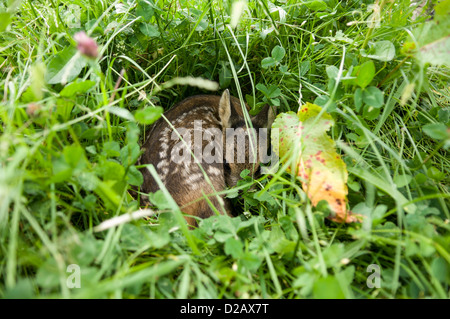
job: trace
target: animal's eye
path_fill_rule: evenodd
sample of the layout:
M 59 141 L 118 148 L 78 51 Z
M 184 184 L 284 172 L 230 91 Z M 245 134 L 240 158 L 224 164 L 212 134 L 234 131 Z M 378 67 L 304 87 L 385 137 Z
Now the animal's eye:
M 259 177 L 262 173 L 261 172 L 261 166 L 259 166 L 255 172 L 254 175 L 255 177 Z
M 230 164 L 226 161 L 228 160 L 224 159 L 224 169 L 229 172 L 230 170 L 231 172 L 231 169 Z

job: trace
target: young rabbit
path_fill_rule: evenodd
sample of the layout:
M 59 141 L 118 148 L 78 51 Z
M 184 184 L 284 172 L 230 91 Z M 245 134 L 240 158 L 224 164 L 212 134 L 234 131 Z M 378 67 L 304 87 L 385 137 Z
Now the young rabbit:
M 274 112 L 268 104 L 254 117 L 247 116 L 251 121 L 254 131 L 247 126 L 239 99 L 230 96 L 229 91 L 225 90 L 221 96 L 205 95 L 193 96 L 182 101 L 164 114 L 171 125 L 163 118 L 154 123 L 143 147 L 143 154 L 140 159 L 140 164 L 153 164 L 161 180 L 183 212 L 189 215 L 185 217 L 189 225 L 196 226 L 196 219 L 190 216 L 206 218 L 216 214 L 205 199 L 205 196 L 221 214 L 227 214 L 231 216 L 232 209 L 230 201 L 222 195 L 216 194 L 230 187 L 235 186 L 243 170 L 248 169 L 253 176 L 259 172 L 261 154 L 266 155 L 269 137 L 268 130 L 258 129 L 270 129 L 274 119 Z M 159 189 L 158 185 L 146 168 L 142 170 L 144 181 L 141 190 L 145 193 L 154 192 Z

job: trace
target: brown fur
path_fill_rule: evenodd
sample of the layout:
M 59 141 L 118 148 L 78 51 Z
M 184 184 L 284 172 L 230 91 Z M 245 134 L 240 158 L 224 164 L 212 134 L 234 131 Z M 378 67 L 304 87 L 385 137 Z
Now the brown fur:
M 232 210 L 230 200 L 214 194 L 225 190 L 227 186 L 231 187 L 235 185 L 242 170 L 249 168 L 252 174 L 258 170 L 259 164 L 243 163 L 235 163 L 229 158 L 227 164 L 213 162 L 209 164 L 202 159 L 201 165 L 211 181 L 212 187 L 207 181 L 197 163 L 189 155 L 190 163 L 186 162 L 177 163 L 171 159 L 170 155 L 175 146 L 180 143 L 179 138 L 173 139 L 172 130 L 164 119 L 160 118 L 152 127 L 143 148 L 143 154 L 140 160 L 140 164 L 153 164 L 163 183 L 176 202 L 184 213 L 202 218 L 210 217 L 215 213 L 204 198 L 206 194 L 210 202 L 221 214 L 231 215 Z M 225 158 L 226 154 L 225 128 L 246 127 L 239 99 L 230 96 L 227 89 L 221 96 L 206 95 L 190 97 L 180 102 L 164 114 L 167 119 L 176 129 L 185 128 L 193 132 L 195 120 L 202 120 L 202 129 L 211 128 L 220 130 L 224 137 L 223 145 L 219 145 Z M 259 114 L 251 119 L 255 128 L 270 127 L 273 121 L 274 115 L 268 104 Z M 145 180 L 141 190 L 145 193 L 158 191 L 159 187 L 147 169 L 141 169 Z M 189 225 L 195 226 L 196 222 L 194 218 L 186 217 Z M 202 140 L 202 150 L 196 150 L 202 153 L 209 141 Z M 194 132 L 191 136 L 193 144 Z M 192 145 L 190 150 L 195 151 Z

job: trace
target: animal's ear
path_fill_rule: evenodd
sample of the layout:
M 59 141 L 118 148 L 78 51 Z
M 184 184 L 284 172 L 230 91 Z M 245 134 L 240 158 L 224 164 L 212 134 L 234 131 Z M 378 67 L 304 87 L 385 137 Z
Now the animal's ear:
M 253 117 L 252 118 L 252 122 L 254 126 L 261 128 L 266 128 L 270 129 L 272 125 L 275 118 L 276 111 L 276 107 L 275 106 L 271 106 L 267 103 L 258 114 Z
M 220 99 L 219 106 L 219 115 L 222 125 L 223 129 L 232 127 L 232 121 L 238 117 L 238 115 L 231 103 L 230 94 L 228 89 L 226 89 L 223 93 Z

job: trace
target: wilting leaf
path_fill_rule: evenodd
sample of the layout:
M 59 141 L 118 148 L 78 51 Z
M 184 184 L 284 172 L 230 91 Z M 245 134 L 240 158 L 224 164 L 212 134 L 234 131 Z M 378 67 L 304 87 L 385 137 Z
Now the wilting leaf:
M 335 143 L 326 133 L 333 124 L 333 119 L 329 114 L 324 113 L 318 117 L 322 109 L 316 104 L 306 103 L 297 114 L 290 112 L 278 115 L 272 127 L 272 142 L 281 159 L 288 153 L 293 152 L 295 172 L 287 171 L 296 174 L 313 205 L 317 205 L 322 200 L 327 201 L 334 214 L 330 219 L 339 222 L 358 222 L 357 217 L 346 210 L 347 181 L 348 173 L 344 162 L 335 150 Z M 276 130 L 280 135 L 273 134 Z M 279 141 L 274 140 L 279 136 Z

